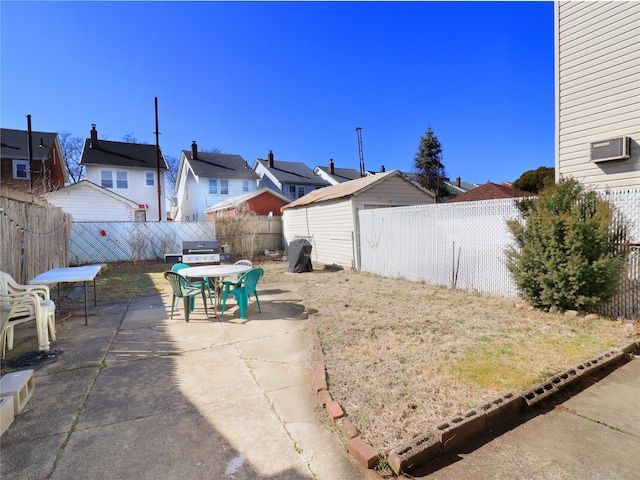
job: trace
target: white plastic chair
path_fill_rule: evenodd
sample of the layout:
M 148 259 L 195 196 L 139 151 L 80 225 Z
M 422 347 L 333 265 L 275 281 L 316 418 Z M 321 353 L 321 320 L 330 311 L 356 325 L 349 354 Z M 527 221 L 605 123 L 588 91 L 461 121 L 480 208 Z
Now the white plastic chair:
M 0 341 L 2 358 L 4 358 L 7 350 L 12 350 L 14 342 L 14 327 L 19 324 L 30 321 L 35 321 L 36 325 L 39 347 L 40 350 L 49 350 L 49 333 L 51 330 L 50 318 L 54 315 L 55 305 L 52 301 L 42 301 L 36 294 L 32 293 L 12 294 L 0 293 Z M 51 338 L 55 339 L 55 329 Z

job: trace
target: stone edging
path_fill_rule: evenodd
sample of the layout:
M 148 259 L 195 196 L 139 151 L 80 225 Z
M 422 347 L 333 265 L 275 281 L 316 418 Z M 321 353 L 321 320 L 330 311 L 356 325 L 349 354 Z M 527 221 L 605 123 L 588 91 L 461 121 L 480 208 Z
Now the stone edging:
M 420 465 L 430 462 L 445 452 L 452 451 L 479 434 L 486 433 L 507 422 L 513 420 L 527 409 L 585 376 L 595 372 L 619 360 L 626 355 L 640 352 L 640 339 L 610 349 L 560 373 L 524 392 L 509 392 L 438 424 L 426 433 L 418 435 L 404 445 L 391 449 L 387 462 L 396 474 L 403 474 Z M 314 378 L 318 403 L 324 408 L 346 439 L 348 452 L 366 468 L 371 469 L 377 465 L 379 459 L 378 452 L 359 437 L 358 429 L 347 417 L 338 402 L 333 399 L 327 385 L 324 357 L 313 315 L 309 315 L 309 325 L 316 362 Z

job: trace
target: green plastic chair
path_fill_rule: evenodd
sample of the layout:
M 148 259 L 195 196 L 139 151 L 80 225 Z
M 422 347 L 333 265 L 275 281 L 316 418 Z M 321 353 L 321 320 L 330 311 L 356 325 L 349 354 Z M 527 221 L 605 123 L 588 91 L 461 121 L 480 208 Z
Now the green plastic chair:
M 235 281 L 225 281 L 221 313 L 221 318 L 223 317 L 227 299 L 229 294 L 233 295 L 236 299 L 240 312 L 240 319 L 246 319 L 246 312 L 248 305 L 250 296 L 253 294 L 255 296 L 257 305 L 260 313 L 262 312 L 256 289 L 259 280 L 263 275 L 265 271 L 261 268 L 255 268 L 245 273 Z
M 208 316 L 207 306 L 204 282 L 187 281 L 187 279 L 178 273 L 170 271 L 164 272 L 164 276 L 169 282 L 173 291 L 171 314 L 170 318 L 172 319 L 177 298 L 183 298 L 184 303 L 185 317 L 186 322 L 189 322 L 189 314 L 193 307 L 196 296 L 201 293 L 202 295 L 206 315 Z M 194 302 L 189 302 L 191 298 Z
M 207 277 L 201 278 L 194 278 L 193 280 L 195 283 L 200 282 L 204 282 L 205 289 L 206 289 L 212 306 L 215 306 L 212 296 L 209 281 Z M 177 263 L 172 266 L 171 271 L 176 272 L 185 268 L 189 268 L 189 265 L 184 263 Z M 194 307 L 194 299 L 192 299 L 192 311 Z

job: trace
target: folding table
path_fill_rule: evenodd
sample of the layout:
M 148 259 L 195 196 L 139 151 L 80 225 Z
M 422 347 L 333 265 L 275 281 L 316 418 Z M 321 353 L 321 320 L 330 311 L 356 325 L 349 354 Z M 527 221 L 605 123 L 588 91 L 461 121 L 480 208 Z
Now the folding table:
M 97 305 L 96 284 L 95 278 L 103 268 L 104 264 L 94 264 L 75 267 L 57 268 L 47 271 L 35 277 L 28 281 L 29 284 L 49 284 L 58 283 L 58 304 L 60 295 L 59 284 L 63 283 L 84 282 L 85 321 L 85 325 L 87 325 L 88 317 L 87 282 L 92 280 L 94 284 L 94 305 Z

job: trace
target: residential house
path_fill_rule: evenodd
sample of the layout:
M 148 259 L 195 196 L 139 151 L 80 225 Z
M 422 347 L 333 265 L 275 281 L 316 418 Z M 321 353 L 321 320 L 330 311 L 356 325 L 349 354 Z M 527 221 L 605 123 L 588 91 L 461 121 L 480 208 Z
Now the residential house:
M 226 199 L 211 207 L 205 209 L 208 221 L 214 221 L 215 218 L 235 216 L 245 209 L 256 215 L 265 216 L 281 216 L 281 208 L 291 201 L 279 193 L 267 187 L 265 187 L 255 191 Z
M 49 192 L 62 187 L 68 182 L 66 163 L 61 149 L 58 133 L 31 131 L 31 149 L 29 145 L 29 132 L 25 130 L 7 129 L 3 127 L 0 131 L 0 183 L 14 188 L 21 191 L 28 191 L 39 194 Z
M 463 193 L 478 187 L 478 185 L 473 183 L 469 182 L 462 181 L 459 175 L 453 182 L 447 178 L 443 179 L 444 188 L 447 193 L 438 198 L 438 202 L 441 203 Z M 414 172 L 410 173 L 405 173 L 410 179 L 418 183 L 419 183 L 417 177 L 419 176 Z
M 499 185 L 488 181 L 487 183 L 478 187 L 455 196 L 441 203 L 448 203 L 474 201 L 510 198 L 519 198 L 532 196 L 532 193 L 508 186 L 503 184 Z
M 275 160 L 273 152 L 269 151 L 267 160 L 258 158 L 254 163 L 253 168 L 259 177 L 258 188 L 268 187 L 281 193 L 286 197 L 292 200 L 297 199 L 319 188 L 323 188 L 331 184 L 315 173 L 307 166 L 301 162 L 294 162 Z
M 364 177 L 313 191 L 283 207 L 283 231 L 286 244 L 298 238 L 307 238 L 312 244 L 312 260 L 323 263 L 359 268 L 360 264 L 360 248 L 358 242 L 358 211 L 364 209 L 429 204 L 435 203 L 435 194 L 425 189 L 397 169 Z
M 556 121 L 556 181 L 572 177 L 590 189 L 634 189 L 640 186 L 640 2 L 584 2 L 563 1 L 555 3 Z
M 91 128 L 90 137 L 85 140 L 80 163 L 85 167 L 85 179 L 108 190 L 138 205 L 138 209 L 135 214 L 135 221 L 165 221 L 167 216 L 165 174 L 167 167 L 161 151 L 154 145 L 111 141 L 99 139 L 95 123 Z M 98 221 L 104 206 L 100 204 L 93 204 L 82 201 L 87 209 L 95 213 L 94 218 Z M 90 192 L 90 189 L 78 189 L 79 193 Z
M 205 152 L 199 152 L 195 140 L 190 151 L 184 149 L 181 154 L 176 184 L 178 209 L 174 217 L 176 221 L 207 221 L 206 209 L 232 197 L 250 193 L 256 190 L 259 176 L 240 155 Z
M 60 208 L 66 213 L 71 214 L 74 222 L 136 221 L 140 205 L 120 195 L 111 189 L 104 188 L 88 180 L 82 180 L 65 187 L 48 193 L 43 196 L 49 203 Z M 86 208 L 89 204 L 93 208 Z
M 336 185 L 344 182 L 361 178 L 360 172 L 358 170 L 346 168 L 335 168 L 333 159 L 330 158 L 328 168 L 316 166 L 313 172 L 332 185 Z

